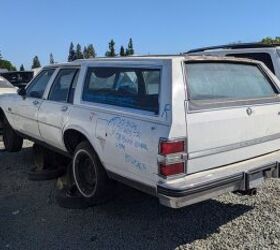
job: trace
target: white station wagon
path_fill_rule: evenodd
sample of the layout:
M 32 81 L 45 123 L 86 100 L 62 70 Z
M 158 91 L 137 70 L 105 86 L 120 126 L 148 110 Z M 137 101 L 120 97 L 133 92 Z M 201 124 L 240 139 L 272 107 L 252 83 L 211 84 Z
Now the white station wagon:
M 213 57 L 163 56 L 145 57 L 111 58 L 104 59 L 80 60 L 69 63 L 52 65 L 43 68 L 30 84 L 17 95 L 1 96 L 0 101 L 0 114 L 5 146 L 8 151 L 19 151 L 22 146 L 22 138 L 28 138 L 37 143 L 72 157 L 73 161 L 73 176 L 79 192 L 86 198 L 96 203 L 108 194 L 110 179 L 114 179 L 158 197 L 161 204 L 174 208 L 177 208 L 202 201 L 223 193 L 236 191 L 248 195 L 268 177 L 279 177 L 280 145 L 280 110 L 279 81 L 262 62 L 245 59 Z

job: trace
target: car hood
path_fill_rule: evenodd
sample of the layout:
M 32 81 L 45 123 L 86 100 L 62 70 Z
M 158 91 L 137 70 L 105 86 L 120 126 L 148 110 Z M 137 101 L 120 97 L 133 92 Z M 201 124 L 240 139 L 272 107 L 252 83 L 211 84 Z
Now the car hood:
M 17 88 L 0 88 L 0 95 L 6 94 L 17 93 Z

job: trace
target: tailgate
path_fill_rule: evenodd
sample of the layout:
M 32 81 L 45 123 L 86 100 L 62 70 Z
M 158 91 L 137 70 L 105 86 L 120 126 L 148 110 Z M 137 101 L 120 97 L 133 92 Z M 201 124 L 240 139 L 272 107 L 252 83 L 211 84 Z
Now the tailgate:
M 252 158 L 272 152 L 280 148 L 280 106 L 278 94 L 278 89 L 259 67 L 255 65 L 229 64 L 224 65 L 215 63 L 204 65 L 196 64 L 194 68 L 191 67 L 187 69 L 189 98 L 188 103 L 188 111 L 186 115 L 188 139 L 188 152 L 187 173 L 192 173 L 212 168 L 218 167 Z

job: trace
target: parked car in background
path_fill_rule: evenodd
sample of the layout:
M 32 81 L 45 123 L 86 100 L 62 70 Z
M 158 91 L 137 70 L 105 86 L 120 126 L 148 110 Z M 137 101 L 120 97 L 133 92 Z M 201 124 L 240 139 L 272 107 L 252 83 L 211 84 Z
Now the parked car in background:
M 274 44 L 252 43 L 236 43 L 238 44 L 233 44 L 217 46 L 207 47 L 189 50 L 186 54 L 193 55 L 205 55 L 233 57 L 246 58 L 257 60 L 263 62 L 271 71 L 273 73 L 280 79 L 280 44 Z
M 17 88 L 12 85 L 8 80 L 0 76 L 0 95 L 6 94 L 9 93 L 15 93 L 17 92 Z
M 17 88 L 12 85 L 9 81 L 4 78 L 0 76 L 0 99 L 4 94 L 6 95 L 11 93 L 15 94 L 17 92 Z M 3 125 L 4 127 L 3 121 L 0 120 L 0 140 L 2 140 L 2 136 L 1 135 L 3 132 Z
M 4 131 L 4 144 L 8 151 L 21 151 L 23 137 L 27 138 L 39 144 L 72 158 L 73 174 L 76 186 L 83 197 L 90 200 L 95 204 L 101 202 L 110 192 L 110 180 L 114 179 L 158 197 L 161 204 L 174 208 L 178 208 L 204 200 L 226 192 L 236 191 L 245 194 L 251 194 L 267 177 L 279 177 L 280 147 L 280 97 L 279 80 L 259 61 L 229 57 L 152 56 L 148 57 L 113 58 L 85 60 L 78 60 L 70 63 L 51 65 L 43 68 L 25 89 L 21 89 L 17 95 L 3 96 L 0 100 L 0 117 Z
M 34 75 L 34 72 L 32 71 L 10 71 L 8 72 L 4 72 L 0 73 L 0 77 L 1 76 L 5 78 L 16 87 L 21 88 L 23 88 L 30 82 Z

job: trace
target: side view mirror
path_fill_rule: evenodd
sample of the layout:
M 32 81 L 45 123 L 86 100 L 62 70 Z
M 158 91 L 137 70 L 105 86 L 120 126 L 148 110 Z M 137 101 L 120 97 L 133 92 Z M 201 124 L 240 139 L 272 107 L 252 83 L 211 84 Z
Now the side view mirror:
M 25 88 L 21 88 L 17 90 L 18 95 L 23 96 L 23 97 L 26 96 L 26 89 Z

